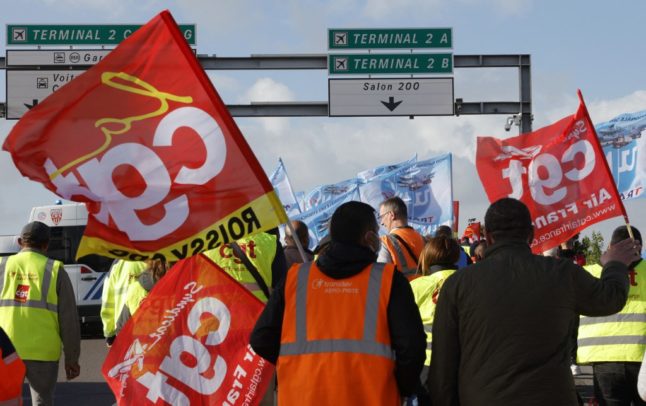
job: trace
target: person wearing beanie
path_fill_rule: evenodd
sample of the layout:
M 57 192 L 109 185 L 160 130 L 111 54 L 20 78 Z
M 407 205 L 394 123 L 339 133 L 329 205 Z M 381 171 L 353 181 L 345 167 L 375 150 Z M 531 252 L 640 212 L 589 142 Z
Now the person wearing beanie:
M 577 405 L 574 381 L 570 369 L 570 341 L 572 320 L 578 314 L 593 316 L 609 316 L 621 310 L 626 303 L 629 288 L 628 265 L 640 258 L 635 241 L 625 239 L 611 246 L 602 256 L 603 271 L 601 279 L 597 279 L 570 260 L 533 255 L 529 245 L 533 238 L 533 227 L 529 210 L 521 201 L 505 197 L 491 204 L 485 215 L 485 236 L 488 246 L 483 260 L 457 271 L 445 281 L 437 303 L 433 325 L 432 359 L 427 386 L 434 406 L 453 405 L 509 405 L 514 404 L 553 405 Z

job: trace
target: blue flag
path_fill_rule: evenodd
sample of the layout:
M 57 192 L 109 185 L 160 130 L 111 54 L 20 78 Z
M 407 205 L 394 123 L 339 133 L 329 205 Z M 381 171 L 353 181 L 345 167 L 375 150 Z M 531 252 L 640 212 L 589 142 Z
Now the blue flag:
M 646 110 L 638 112 L 622 114 L 608 121 L 595 125 L 595 129 L 600 143 L 602 147 L 622 200 L 645 197 L 644 189 L 646 185 L 646 137 L 642 134 L 646 128 Z

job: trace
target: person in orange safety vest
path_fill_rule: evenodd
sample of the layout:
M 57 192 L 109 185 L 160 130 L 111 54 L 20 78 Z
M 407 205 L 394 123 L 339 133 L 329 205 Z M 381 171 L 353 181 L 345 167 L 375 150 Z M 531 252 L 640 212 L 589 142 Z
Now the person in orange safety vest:
M 251 346 L 260 355 L 277 366 L 278 402 L 281 406 L 330 404 L 347 405 L 401 405 L 402 398 L 423 395 L 419 377 L 425 358 L 426 341 L 421 319 L 410 285 L 401 272 L 395 271 L 393 264 L 375 263 L 379 245 L 378 228 L 374 208 L 364 203 L 353 201 L 339 206 L 330 220 L 331 242 L 322 255 L 313 263 L 295 264 L 289 269 L 285 281 L 278 286 L 258 320 L 250 339 Z

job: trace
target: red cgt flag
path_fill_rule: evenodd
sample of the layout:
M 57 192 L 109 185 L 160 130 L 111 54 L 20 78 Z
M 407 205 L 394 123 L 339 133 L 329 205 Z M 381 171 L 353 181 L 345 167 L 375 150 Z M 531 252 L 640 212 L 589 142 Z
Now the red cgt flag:
M 148 404 L 199 405 L 257 405 L 263 397 L 274 371 L 273 365 L 254 353 L 249 344 L 249 336 L 264 304 L 202 254 L 179 262 L 158 282 L 133 316 L 118 335 L 103 364 L 102 373 L 120 405 Z
M 240 238 L 247 234 L 270 229 L 288 219 L 268 180 L 237 126 L 186 42 L 169 12 L 164 11 L 130 36 L 99 63 L 54 93 L 27 113 L 16 125 L 2 147 L 11 153 L 14 163 L 23 175 L 41 183 L 63 198 L 87 203 L 91 215 L 77 255 L 97 254 L 133 260 L 154 256 L 177 260 Z
M 531 244 L 533 252 L 539 253 L 554 247 L 591 225 L 609 218 L 626 214 L 608 167 L 593 126 L 580 92 L 578 92 L 580 104 L 575 114 L 534 132 L 503 140 L 490 137 L 478 137 L 476 159 L 478 173 L 490 201 L 493 202 L 501 198 L 510 197 L 523 201 L 529 208 L 534 226 L 534 239 Z

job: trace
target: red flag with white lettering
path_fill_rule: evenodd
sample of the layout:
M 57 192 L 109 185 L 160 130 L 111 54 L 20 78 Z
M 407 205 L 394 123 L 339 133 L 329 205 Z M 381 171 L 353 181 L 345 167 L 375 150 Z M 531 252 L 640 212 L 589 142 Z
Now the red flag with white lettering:
M 205 256 L 198 255 L 177 263 L 154 287 L 133 316 L 119 333 L 102 367 L 102 373 L 120 405 L 147 404 L 217 405 L 236 404 L 255 405 L 260 402 L 273 376 L 274 366 L 254 353 L 249 344 L 249 337 L 256 320 L 263 308 L 262 302 L 255 297 Z
M 14 163 L 23 175 L 41 183 L 63 198 L 86 203 L 91 214 L 76 257 L 93 254 L 136 260 L 154 256 L 177 260 L 260 231 L 271 229 L 287 220 L 284 210 L 265 174 L 230 114 L 169 13 L 165 10 L 130 36 L 96 65 L 55 92 L 28 112 L 17 124 L 6 139 L 3 148 L 11 153 Z
M 531 244 L 533 252 L 539 253 L 554 247 L 591 225 L 616 216 L 627 216 L 601 148 L 583 99 L 579 91 L 580 106 L 575 114 L 534 132 L 502 140 L 491 137 L 478 137 L 476 159 L 478 173 L 490 202 L 506 197 L 518 198 L 529 207 L 534 226 L 534 239 Z

